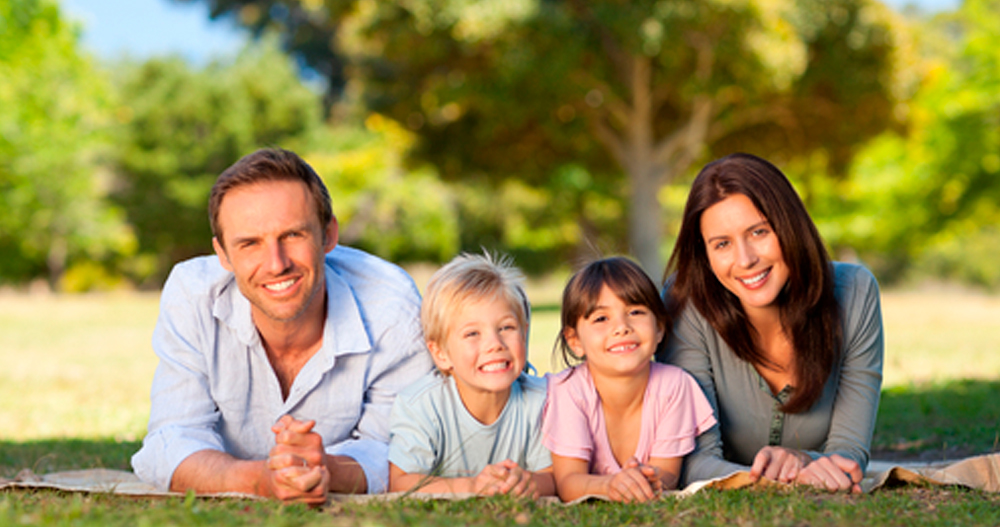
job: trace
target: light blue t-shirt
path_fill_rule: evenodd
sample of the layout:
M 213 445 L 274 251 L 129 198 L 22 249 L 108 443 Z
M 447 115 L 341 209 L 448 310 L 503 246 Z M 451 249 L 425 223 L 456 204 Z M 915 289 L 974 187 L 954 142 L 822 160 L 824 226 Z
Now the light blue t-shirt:
M 390 419 L 389 461 L 407 473 L 430 474 L 442 477 L 469 477 L 477 475 L 488 465 L 510 459 L 526 470 L 534 472 L 551 467 L 551 457 L 541 440 L 541 417 L 546 395 L 546 383 L 544 379 L 522 373 L 512 385 L 509 400 L 495 423 L 485 425 L 475 419 L 464 406 L 453 377 L 435 372 L 425 376 L 400 392 L 394 403 Z

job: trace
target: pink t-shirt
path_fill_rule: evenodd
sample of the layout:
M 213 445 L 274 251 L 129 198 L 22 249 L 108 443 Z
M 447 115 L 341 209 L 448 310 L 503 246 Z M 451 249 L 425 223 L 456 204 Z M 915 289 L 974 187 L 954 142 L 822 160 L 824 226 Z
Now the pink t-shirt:
M 554 455 L 589 460 L 591 474 L 604 475 L 618 473 L 621 469 L 610 447 L 602 405 L 586 363 L 549 376 L 547 400 L 543 416 L 543 443 Z M 683 456 L 694 450 L 696 437 L 717 423 L 711 407 L 694 378 L 678 367 L 651 362 L 651 370 L 644 397 L 639 438 L 634 456 L 642 463 L 647 463 L 652 458 L 670 458 Z

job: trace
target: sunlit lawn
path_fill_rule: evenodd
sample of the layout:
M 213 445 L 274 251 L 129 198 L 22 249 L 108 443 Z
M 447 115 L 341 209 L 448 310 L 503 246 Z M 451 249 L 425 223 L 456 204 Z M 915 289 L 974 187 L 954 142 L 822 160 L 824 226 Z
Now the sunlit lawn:
M 148 414 L 148 394 L 156 361 L 149 344 L 158 309 L 158 295 L 152 293 L 69 296 L 31 296 L 6 293 L 0 299 L 0 439 L 23 440 L 61 437 L 142 439 Z M 885 387 L 921 385 L 957 379 L 1000 380 L 1000 297 L 944 291 L 930 292 L 886 292 L 883 296 L 883 314 L 886 333 Z M 553 371 L 553 345 L 557 331 L 560 279 L 533 285 L 531 294 L 536 305 L 530 336 L 530 360 L 541 373 Z
M 0 293 L 0 476 L 10 477 L 23 467 L 40 472 L 94 466 L 128 469 L 128 458 L 144 433 L 148 411 L 148 393 L 156 361 L 149 344 L 157 312 L 157 294 L 123 294 L 84 296 L 34 296 Z M 882 297 L 887 346 L 884 395 L 875 445 L 884 453 L 898 451 L 907 456 L 981 453 L 997 450 L 998 395 L 1000 391 L 1000 298 L 952 291 L 889 292 Z M 851 523 L 898 524 L 906 519 L 934 524 L 957 523 L 990 525 L 1000 523 L 1000 500 L 998 496 L 953 489 L 912 489 L 886 492 L 870 497 L 831 497 L 799 490 L 789 493 L 750 491 L 711 493 L 680 503 L 667 502 L 651 510 L 600 504 L 568 509 L 548 509 L 501 500 L 453 504 L 420 504 L 335 508 L 337 523 L 506 524 L 512 522 L 605 525 L 630 521 L 654 524 L 659 517 L 681 524 L 759 523 L 829 525 Z M 19 492 L 0 494 L 0 523 L 147 523 L 277 523 L 291 525 L 330 522 L 308 511 L 271 504 L 169 500 L 146 505 L 124 498 Z M 531 297 L 536 306 L 531 331 L 531 361 L 540 372 L 553 371 L 552 347 L 558 328 L 558 303 L 562 277 L 532 286 Z

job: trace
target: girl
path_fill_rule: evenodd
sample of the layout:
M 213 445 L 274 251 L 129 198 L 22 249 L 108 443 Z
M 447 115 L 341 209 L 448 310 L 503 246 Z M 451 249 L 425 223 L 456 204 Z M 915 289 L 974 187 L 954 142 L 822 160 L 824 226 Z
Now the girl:
M 660 490 L 676 489 L 683 456 L 694 449 L 696 436 L 715 424 L 711 407 L 694 380 L 679 368 L 651 363 L 651 359 L 666 330 L 666 312 L 655 285 L 638 265 L 622 257 L 594 261 L 572 276 L 564 292 L 562 306 L 562 327 L 558 343 L 567 366 L 574 366 L 549 379 L 547 403 L 543 419 L 543 442 L 550 451 L 558 495 L 566 502 L 590 495 L 626 502 L 648 501 Z
M 883 340 L 878 287 L 873 275 L 861 266 L 831 262 L 817 230 L 791 184 L 774 165 L 750 154 L 735 154 L 708 164 L 695 179 L 686 205 L 678 240 L 667 268 L 668 282 L 665 295 L 675 325 L 661 360 L 682 367 L 695 377 L 712 403 L 721 424 L 698 439 L 698 450 L 685 462 L 685 483 L 722 476 L 735 471 L 750 470 L 751 477 L 807 484 L 831 490 L 861 491 L 859 485 L 868 459 L 882 379 Z

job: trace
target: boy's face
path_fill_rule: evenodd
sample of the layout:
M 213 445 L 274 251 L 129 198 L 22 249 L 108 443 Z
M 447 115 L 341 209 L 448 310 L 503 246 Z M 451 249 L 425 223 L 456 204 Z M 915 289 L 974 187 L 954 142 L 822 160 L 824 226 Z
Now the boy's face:
M 501 394 L 509 392 L 510 387 L 525 367 L 526 359 L 525 328 L 521 325 L 515 312 L 506 300 L 498 295 L 473 301 L 460 310 L 450 322 L 444 342 L 428 341 L 428 347 L 436 364 L 440 370 L 454 376 L 459 392 L 463 399 L 490 394 Z

